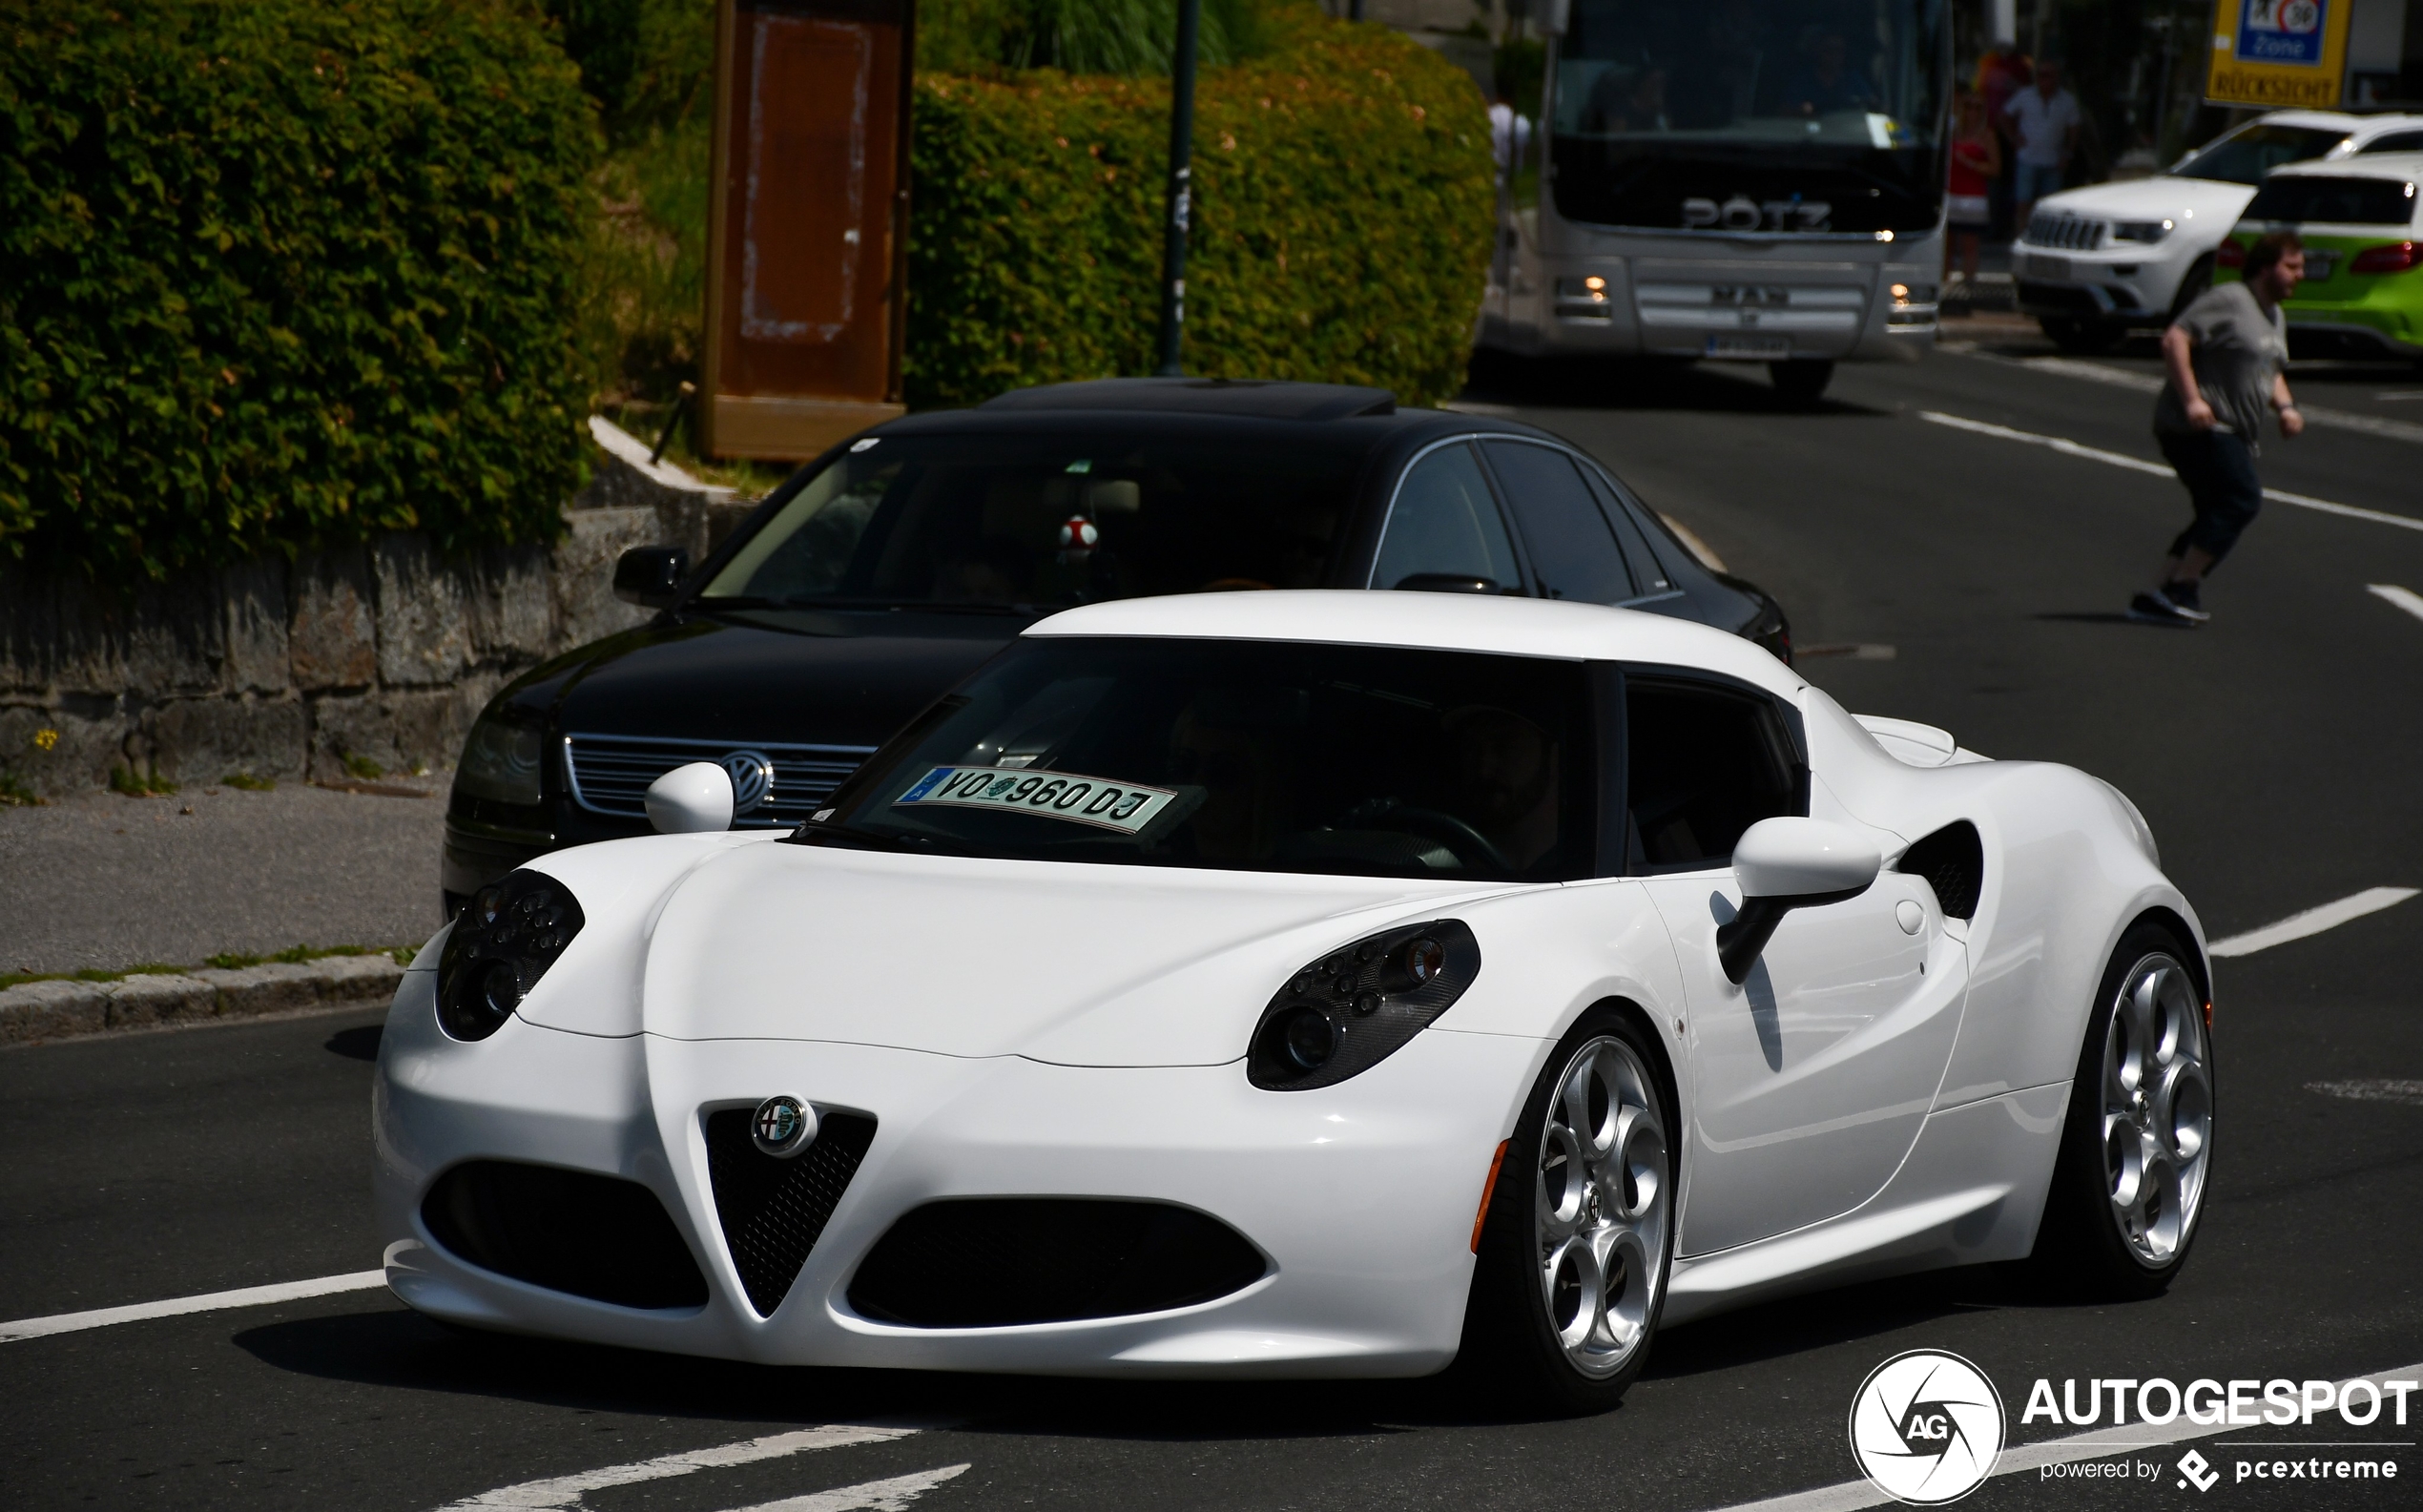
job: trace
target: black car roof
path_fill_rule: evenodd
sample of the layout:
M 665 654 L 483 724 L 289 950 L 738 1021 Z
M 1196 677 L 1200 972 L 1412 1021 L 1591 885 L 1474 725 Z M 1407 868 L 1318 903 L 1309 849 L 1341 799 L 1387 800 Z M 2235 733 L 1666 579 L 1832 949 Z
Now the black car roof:
M 1392 415 L 1398 410 L 1394 393 L 1380 388 L 1280 381 L 1146 377 L 1108 379 L 1031 387 L 1002 394 L 977 406 L 984 410 L 1135 411 L 1247 417 L 1309 422 Z

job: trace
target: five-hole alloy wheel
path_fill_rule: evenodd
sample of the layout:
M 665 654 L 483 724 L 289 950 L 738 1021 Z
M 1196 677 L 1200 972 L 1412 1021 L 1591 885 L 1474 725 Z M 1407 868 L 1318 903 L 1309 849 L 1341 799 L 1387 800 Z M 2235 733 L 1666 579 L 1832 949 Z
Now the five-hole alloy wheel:
M 1527 1102 L 1500 1170 L 1482 1233 L 1459 1368 L 1550 1412 L 1594 1412 L 1612 1407 L 1643 1368 L 1665 1294 L 1674 1231 L 1670 1099 L 1657 1053 L 1630 1020 L 1595 1014 L 1559 1044 Z
M 2199 1219 L 2208 1180 L 2215 1100 L 2206 991 L 2180 943 L 2164 929 L 2141 924 L 2124 937 L 2104 974 L 2089 1023 L 2036 1252 L 2039 1268 L 2057 1289 L 2099 1297 L 2132 1298 L 2159 1295 L 2184 1263 Z

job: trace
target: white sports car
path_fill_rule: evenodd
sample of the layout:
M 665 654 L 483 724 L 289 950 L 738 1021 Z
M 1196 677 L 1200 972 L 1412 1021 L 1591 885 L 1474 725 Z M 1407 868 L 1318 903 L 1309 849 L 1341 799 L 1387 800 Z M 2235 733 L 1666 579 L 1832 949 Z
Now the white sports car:
M 731 801 L 718 768 L 670 773 L 654 796 L 664 834 L 549 854 L 486 890 L 408 972 L 387 1024 L 376 1087 L 377 1191 L 388 1284 L 415 1309 L 467 1325 L 764 1362 L 1082 1374 L 1409 1377 L 1459 1362 L 1555 1410 L 1609 1406 L 1640 1370 L 1654 1328 L 1791 1291 L 1932 1267 L 2028 1257 L 2106 1296 L 2158 1292 L 2185 1260 L 2206 1185 L 2213 1108 L 2207 965 L 2199 926 L 2132 804 L 2101 780 L 2055 764 L 1987 761 L 1930 727 L 1854 717 L 1754 645 L 1673 619 L 1573 603 L 1404 593 L 1258 591 L 1106 603 L 1044 620 L 893 739 L 797 832 L 719 832 Z

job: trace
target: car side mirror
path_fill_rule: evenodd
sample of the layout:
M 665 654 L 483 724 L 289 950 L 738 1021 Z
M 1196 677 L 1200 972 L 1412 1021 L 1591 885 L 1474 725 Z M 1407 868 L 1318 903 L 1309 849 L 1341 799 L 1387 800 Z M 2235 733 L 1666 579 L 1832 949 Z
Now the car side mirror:
M 734 785 L 730 774 L 718 763 L 700 761 L 678 766 L 652 782 L 643 799 L 652 825 L 658 833 L 672 834 L 718 832 L 730 829 L 735 810 Z
M 617 599 L 646 608 L 662 609 L 671 607 L 678 598 L 680 586 L 690 570 L 689 553 L 683 548 L 647 547 L 625 550 L 617 560 L 611 587 Z
M 1729 982 L 1742 984 L 1786 914 L 1793 908 L 1824 905 L 1856 897 L 1874 882 L 1881 867 L 1882 854 L 1876 842 L 1845 826 L 1812 818 L 1790 817 L 1763 819 L 1748 828 L 1737 842 L 1731 860 L 1745 898 L 1737 917 L 1717 930 L 1718 956 Z

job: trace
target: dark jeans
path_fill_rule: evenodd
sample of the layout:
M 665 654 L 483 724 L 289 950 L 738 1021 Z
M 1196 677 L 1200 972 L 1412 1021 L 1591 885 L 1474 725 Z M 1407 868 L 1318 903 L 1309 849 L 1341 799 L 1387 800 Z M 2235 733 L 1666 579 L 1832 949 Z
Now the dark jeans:
M 2193 523 L 2174 540 L 2168 554 L 2177 558 L 2192 546 L 2211 554 L 2216 564 L 2229 553 L 2243 531 L 2259 513 L 2264 494 L 2248 442 L 2235 433 L 2213 431 L 2156 434 L 2161 449 L 2191 495 L 2195 515 Z

